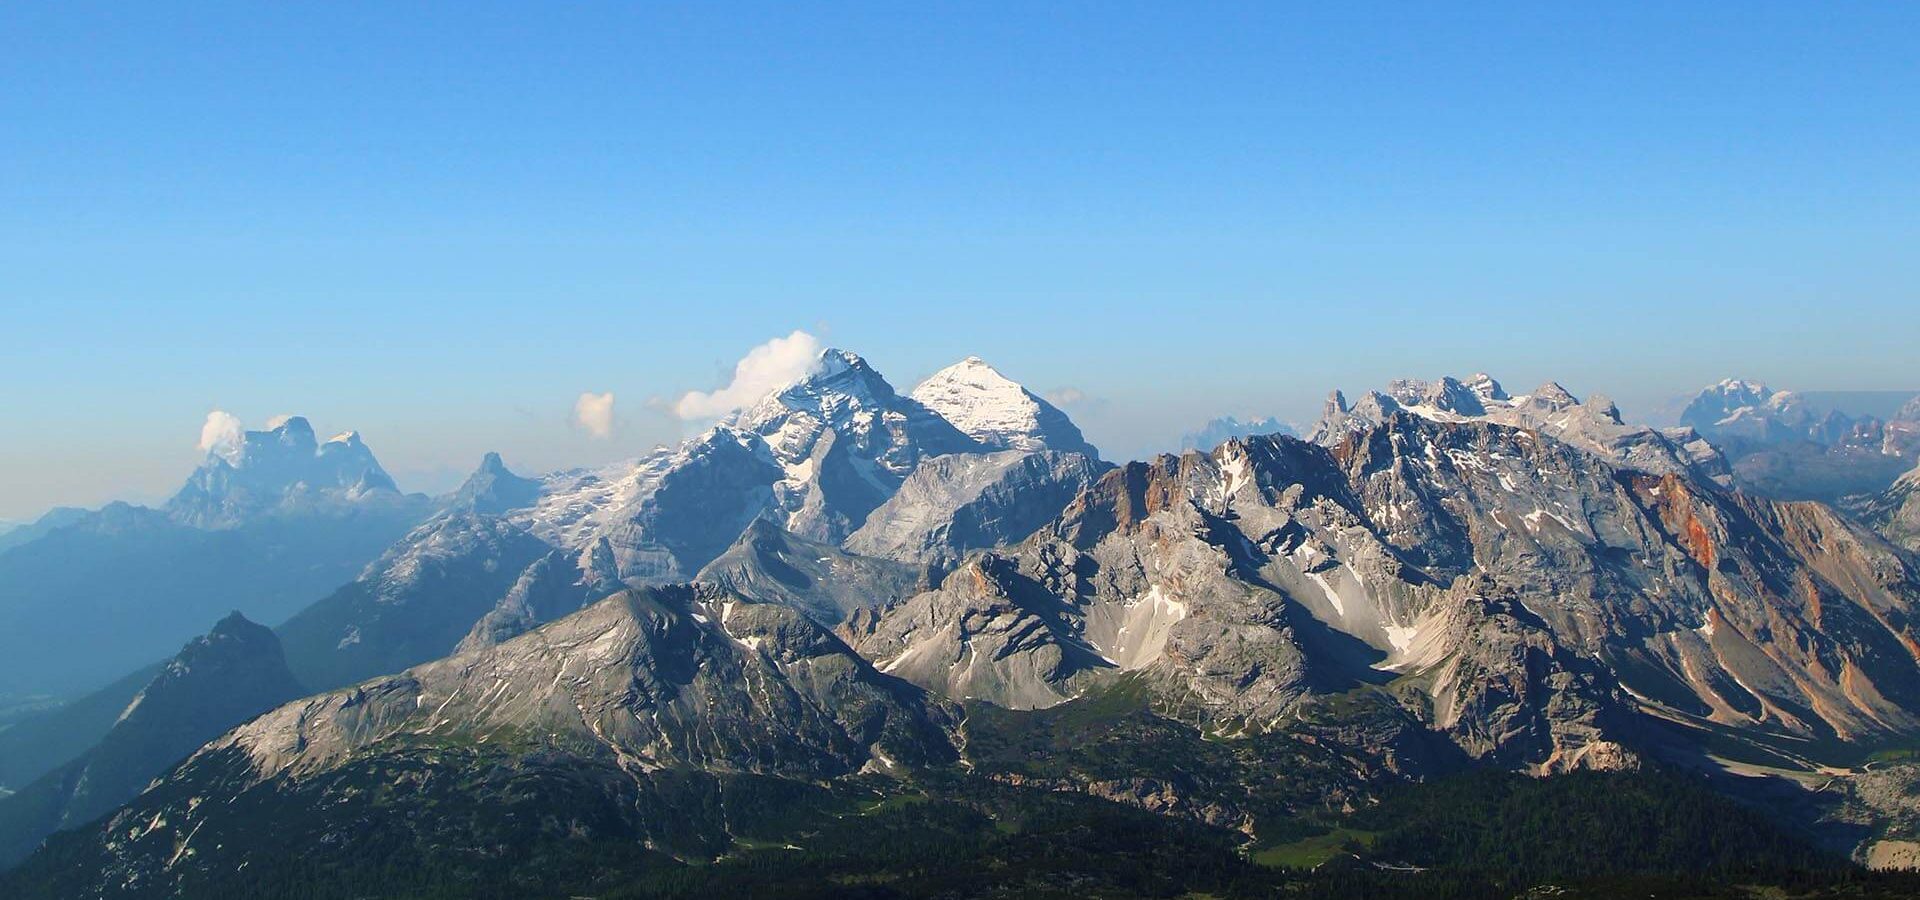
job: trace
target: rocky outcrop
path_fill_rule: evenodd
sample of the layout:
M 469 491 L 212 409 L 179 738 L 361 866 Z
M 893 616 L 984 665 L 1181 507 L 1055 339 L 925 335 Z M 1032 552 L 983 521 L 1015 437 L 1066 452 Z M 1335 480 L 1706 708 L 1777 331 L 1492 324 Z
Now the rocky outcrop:
M 970 551 L 1015 544 L 1046 524 L 1109 468 L 1090 456 L 1078 453 L 1006 451 L 989 454 L 951 454 L 926 461 L 899 488 L 843 545 L 855 553 L 914 563 L 944 573 Z
M 401 735 L 459 735 L 558 734 L 641 769 L 685 765 L 727 770 L 827 777 L 850 773 L 882 758 L 915 763 L 952 755 L 939 728 L 940 709 L 920 703 L 917 692 L 876 672 L 829 633 L 786 605 L 753 602 L 722 588 L 696 585 L 625 591 L 518 638 L 277 709 L 209 746 L 208 753 L 229 746 L 244 750 L 258 777 L 317 770 L 365 746 Z
M 1074 697 L 1102 671 L 1118 671 L 1117 664 L 1104 656 L 1083 637 L 1075 610 L 1003 559 L 984 555 L 948 575 L 939 589 L 922 593 L 896 608 L 858 611 L 839 632 L 859 653 L 874 661 L 880 670 L 957 700 L 982 700 L 1012 709 L 1044 708 Z
M 1849 498 L 1849 507 L 1858 517 L 1892 542 L 1920 554 L 1920 466 L 1899 478 L 1885 492 Z
M 718 585 L 760 602 L 778 603 L 794 608 L 826 627 L 832 627 L 858 611 L 887 606 L 914 594 L 922 587 L 921 569 L 897 562 L 851 554 L 836 547 L 799 538 L 767 520 L 756 520 L 730 549 L 699 572 L 696 581 Z
M 555 550 L 528 566 L 497 604 L 476 623 L 454 652 L 466 652 L 498 644 L 573 612 L 620 589 L 610 548 L 602 541 L 584 555 Z

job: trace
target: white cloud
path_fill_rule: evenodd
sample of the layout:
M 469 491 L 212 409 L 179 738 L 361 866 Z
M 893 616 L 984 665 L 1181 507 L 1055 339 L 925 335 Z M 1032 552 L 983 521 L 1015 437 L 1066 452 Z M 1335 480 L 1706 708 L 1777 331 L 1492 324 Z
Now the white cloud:
M 200 450 L 210 453 L 225 456 L 237 451 L 244 443 L 244 430 L 241 420 L 232 414 L 217 409 L 209 412 L 203 425 L 198 446 Z
M 609 436 L 613 427 L 615 395 L 611 392 L 600 394 L 585 392 L 580 395 L 575 404 L 575 419 L 578 425 L 586 430 L 595 438 L 605 438 Z
M 280 414 L 269 418 L 266 422 L 265 427 L 268 430 L 273 430 L 278 428 L 292 418 L 292 414 Z
M 1070 387 L 1063 387 L 1048 392 L 1043 396 L 1047 401 L 1057 406 L 1070 406 L 1083 404 L 1090 398 L 1078 388 Z
M 681 396 L 671 407 L 672 414 L 683 420 L 713 419 L 754 403 L 769 393 L 814 371 L 819 362 L 823 347 L 818 339 L 804 331 L 797 330 L 787 336 L 773 339 L 754 348 L 736 364 L 731 382 L 712 392 L 693 391 Z

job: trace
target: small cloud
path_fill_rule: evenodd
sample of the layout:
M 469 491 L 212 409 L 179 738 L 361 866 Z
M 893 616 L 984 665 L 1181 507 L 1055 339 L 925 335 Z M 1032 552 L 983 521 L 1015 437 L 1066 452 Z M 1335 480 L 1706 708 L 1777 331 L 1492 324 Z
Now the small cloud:
M 1084 392 L 1077 388 L 1071 387 L 1063 387 L 1046 392 L 1044 398 L 1049 402 L 1057 406 L 1072 406 L 1084 404 L 1089 398 Z
M 580 395 L 575 404 L 575 422 L 594 437 L 604 439 L 610 435 L 613 425 L 615 395 L 611 392 L 600 394 L 585 392 Z
M 1106 411 L 1108 404 L 1107 400 L 1101 397 L 1089 394 L 1078 388 L 1067 386 L 1046 391 L 1043 395 L 1044 399 L 1056 406 L 1077 415 L 1098 415 Z
M 244 429 L 241 421 L 238 417 L 218 409 L 209 412 L 202 427 L 198 446 L 200 450 L 212 454 L 228 456 L 239 449 L 244 443 Z
M 752 349 L 736 364 L 732 380 L 727 385 L 712 392 L 689 391 L 672 404 L 670 413 L 681 420 L 713 419 L 753 403 L 769 393 L 815 371 L 823 348 L 819 340 L 805 331 L 796 330 L 787 336 L 773 339 Z
M 279 414 L 269 418 L 266 422 L 265 428 L 268 430 L 274 430 L 285 424 L 289 420 L 293 418 L 292 414 Z

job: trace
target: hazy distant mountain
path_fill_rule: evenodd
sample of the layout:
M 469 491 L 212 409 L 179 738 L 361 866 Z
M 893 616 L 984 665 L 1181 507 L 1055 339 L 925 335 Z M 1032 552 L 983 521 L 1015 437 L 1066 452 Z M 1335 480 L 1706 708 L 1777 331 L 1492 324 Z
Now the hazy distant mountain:
M 1898 404 L 1899 393 L 1816 394 L 1774 390 L 1757 382 L 1729 379 L 1702 390 L 1682 413 L 1682 422 L 1698 430 L 1723 449 L 1741 483 L 1756 491 L 1781 498 L 1835 501 L 1849 494 L 1880 492 L 1920 457 L 1920 396 Z M 1858 409 L 1862 407 L 1892 412 L 1888 420 Z M 1850 412 L 1834 404 L 1850 401 L 1860 405 Z
M 538 499 L 542 489 L 541 481 L 517 476 L 507 468 L 498 453 L 486 453 L 480 465 L 451 495 L 445 503 L 449 508 L 462 509 L 483 514 L 496 515 L 530 505 Z
M 32 522 L 24 523 L 13 523 L 11 527 L 0 532 L 0 552 L 17 545 L 29 542 L 53 530 L 82 520 L 89 514 L 88 510 L 72 507 L 56 507 Z
M 1242 419 L 1231 416 L 1226 416 L 1211 420 L 1196 430 L 1185 433 L 1181 436 L 1178 449 L 1183 452 L 1189 450 L 1209 450 L 1230 439 L 1272 434 L 1297 436 L 1297 431 L 1291 425 L 1273 417 Z
M 344 583 L 428 512 L 427 497 L 400 495 L 356 434 L 317 443 L 305 419 L 293 418 L 269 431 L 247 432 L 239 445 L 213 451 L 162 510 L 115 503 L 96 511 L 56 510 L 34 524 L 8 533 L 0 550 L 0 693 L 33 692 L 77 696 L 167 654 L 227 610 L 238 609 L 261 621 L 277 622 Z
M 201 527 L 233 527 L 267 514 L 318 511 L 356 506 L 400 504 L 406 501 L 356 432 L 346 432 L 319 443 L 306 418 L 294 416 L 268 431 L 246 431 L 239 447 L 213 452 L 165 506 L 165 511 L 178 522 Z
M 120 714 L 152 679 L 164 663 L 157 662 L 140 668 L 117 680 L 84 696 L 22 715 L 0 730 L 0 789 L 15 791 L 49 771 L 69 761 L 99 741 L 116 723 Z

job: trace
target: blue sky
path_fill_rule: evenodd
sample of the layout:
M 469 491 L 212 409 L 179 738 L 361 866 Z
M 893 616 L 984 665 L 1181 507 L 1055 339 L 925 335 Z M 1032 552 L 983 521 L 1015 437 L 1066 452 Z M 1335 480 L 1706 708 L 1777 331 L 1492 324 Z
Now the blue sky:
M 1913 388 L 1920 326 L 1920 7 L 1913 4 L 1326 4 L 770 4 L 764 5 L 206 4 L 186 9 L 147 4 L 10 4 L 0 9 L 0 472 L 0 517 L 29 516 L 52 504 L 164 496 L 196 461 L 200 420 L 217 407 L 256 425 L 275 413 L 305 413 L 323 430 L 359 428 L 406 487 L 469 468 L 490 448 L 525 470 L 607 461 L 674 437 L 682 427 L 647 402 L 717 385 L 749 347 L 799 328 L 863 354 L 900 386 L 972 352 L 1040 391 L 1072 387 L 1097 400 L 1074 412 L 1093 439 L 1119 456 L 1171 443 L 1180 431 L 1223 412 L 1310 418 L 1328 389 L 1484 369 L 1520 388 L 1550 377 L 1648 413 L 1680 392 L 1734 374 L 1805 389 Z M 613 434 L 596 439 L 571 423 L 581 391 L 616 393 Z

